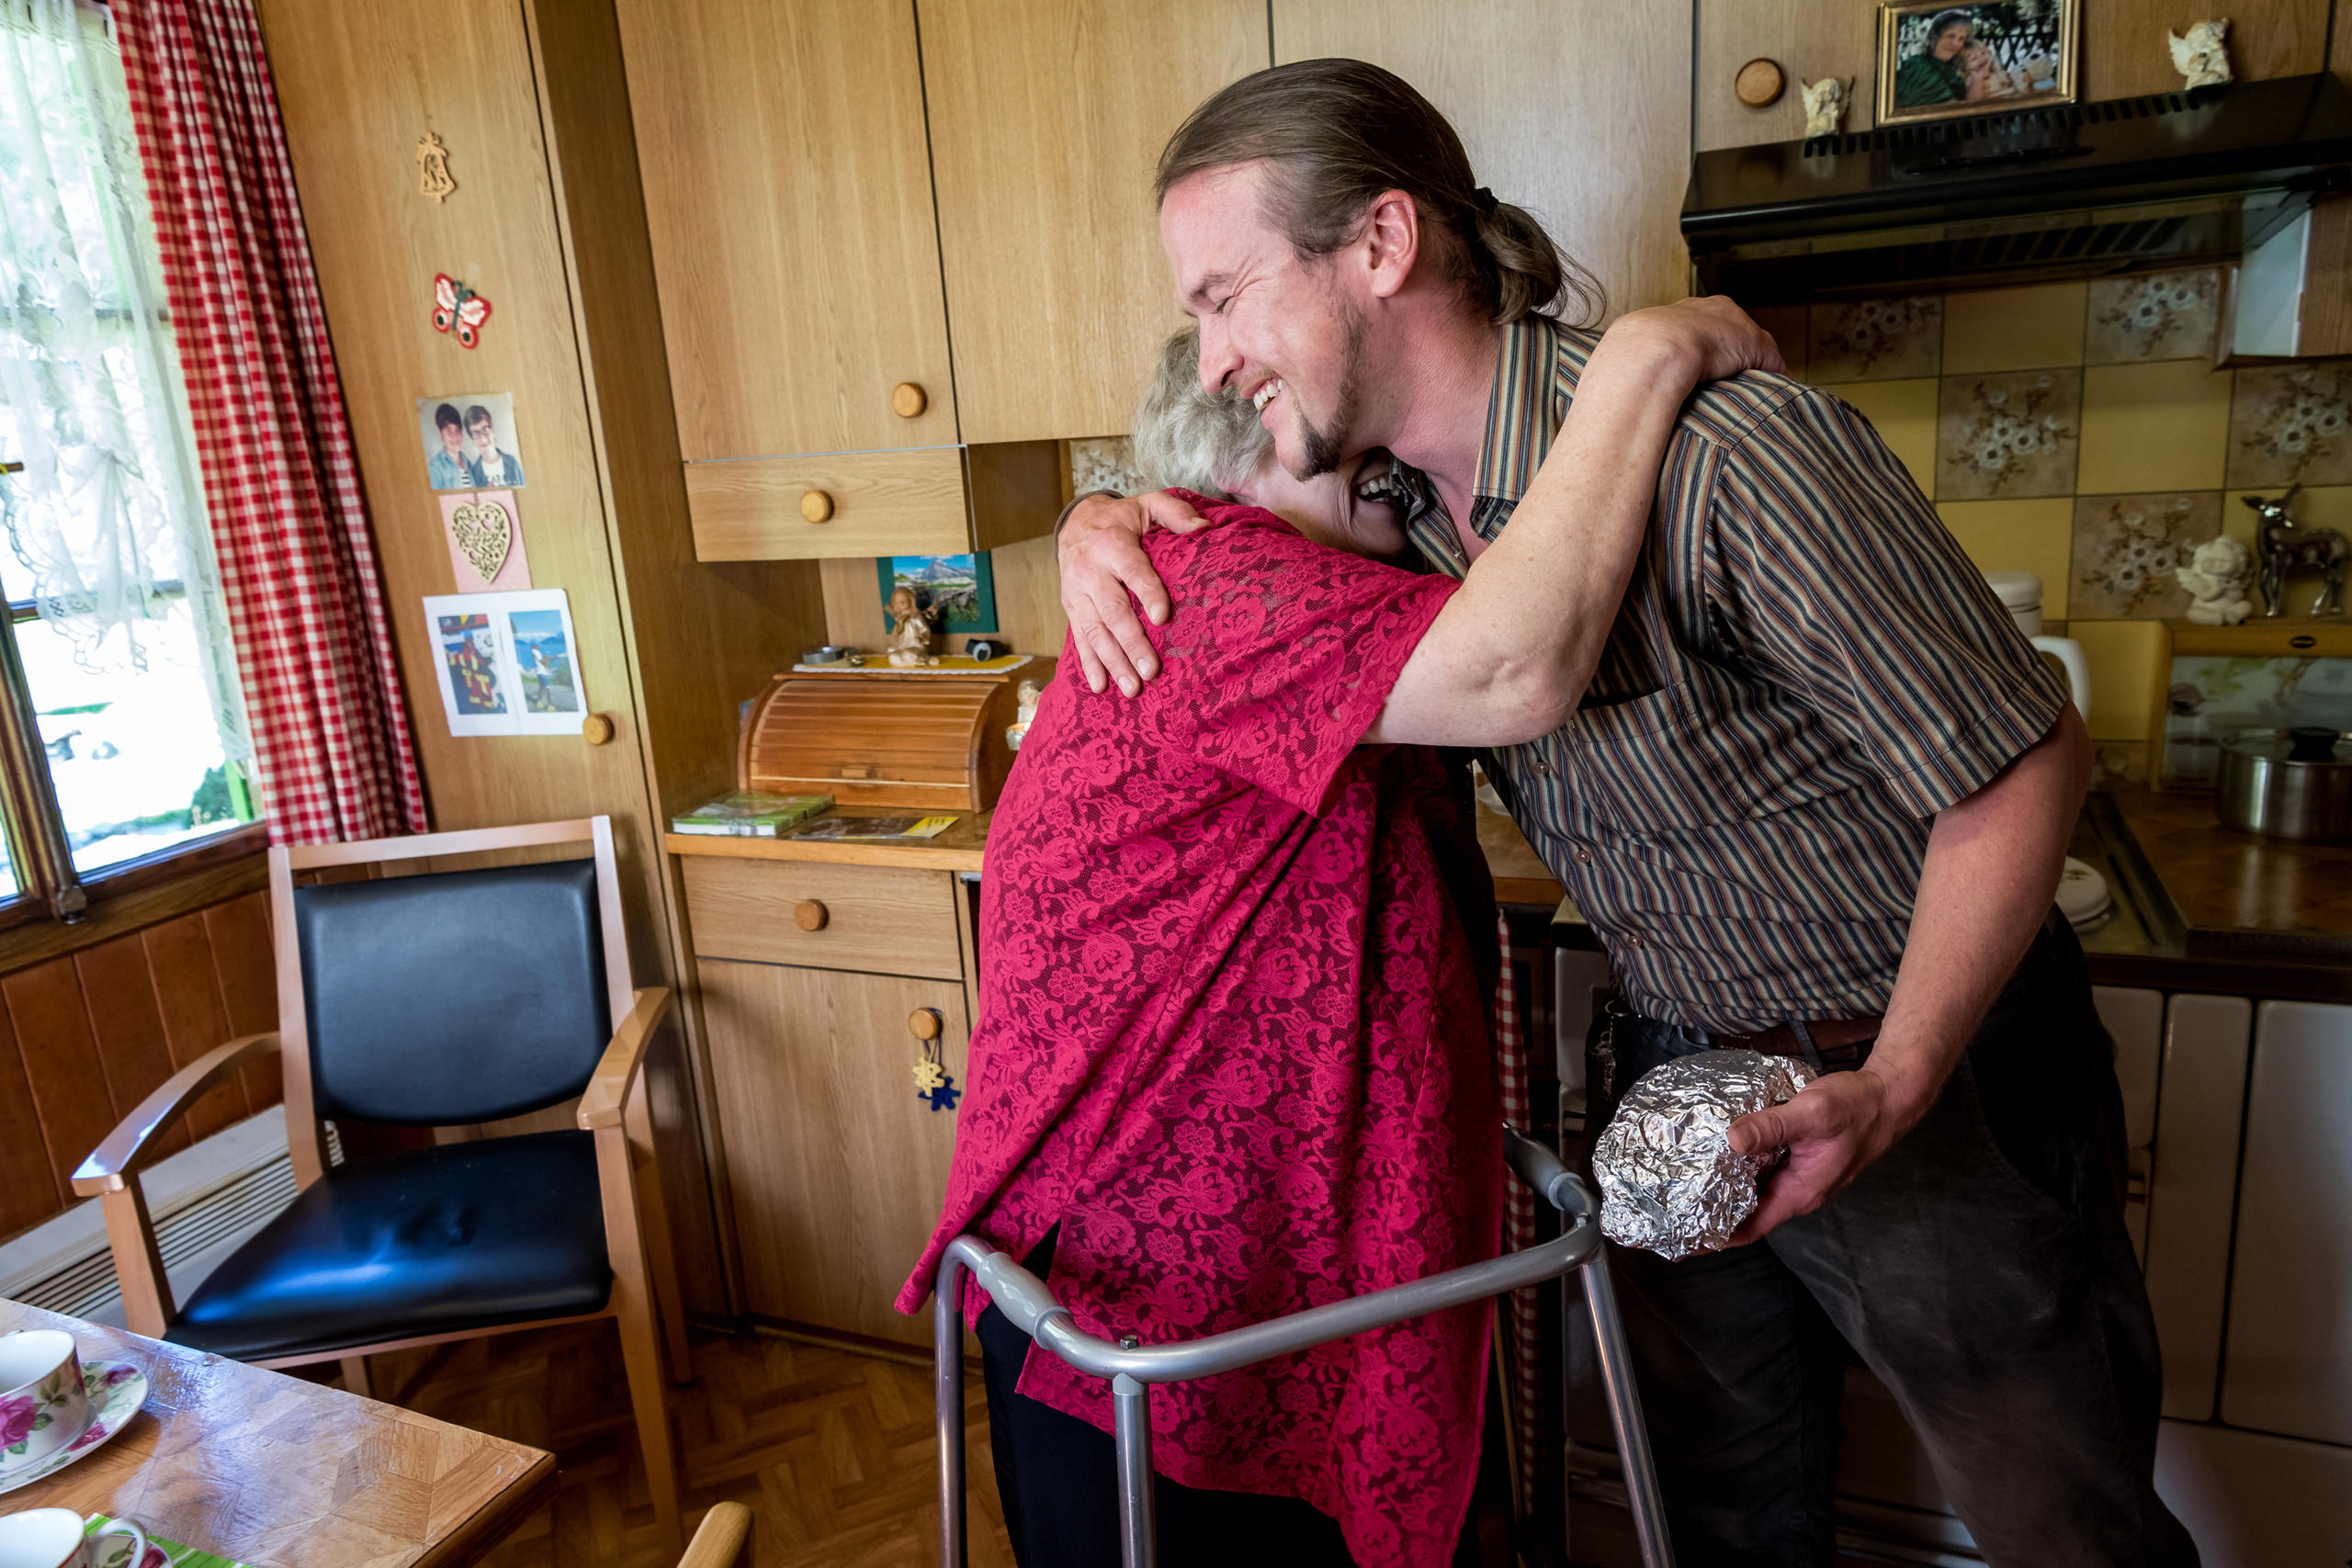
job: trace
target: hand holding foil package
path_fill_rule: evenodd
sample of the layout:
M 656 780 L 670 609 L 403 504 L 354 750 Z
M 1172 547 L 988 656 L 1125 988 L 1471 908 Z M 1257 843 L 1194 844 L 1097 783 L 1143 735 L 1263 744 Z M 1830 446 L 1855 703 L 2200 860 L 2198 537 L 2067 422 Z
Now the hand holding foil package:
M 1668 1061 L 1645 1073 L 1628 1089 L 1614 1117 L 1595 1145 L 1592 1166 L 1602 1192 L 1602 1234 L 1621 1245 L 1643 1247 L 1671 1260 L 1721 1247 L 1758 1205 L 1757 1179 L 1778 1155 L 1744 1156 L 1732 1149 L 1727 1131 L 1736 1118 L 1789 1100 L 1815 1076 L 1804 1063 L 1745 1050 L 1703 1050 Z

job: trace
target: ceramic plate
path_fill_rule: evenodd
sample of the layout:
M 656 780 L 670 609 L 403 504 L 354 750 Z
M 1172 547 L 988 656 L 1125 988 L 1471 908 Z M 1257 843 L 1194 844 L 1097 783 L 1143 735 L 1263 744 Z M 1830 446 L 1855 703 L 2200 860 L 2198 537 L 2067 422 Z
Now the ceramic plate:
M 143 1372 L 128 1361 L 85 1361 L 83 1368 L 85 1385 L 92 1410 L 92 1418 L 82 1433 L 65 1447 L 29 1468 L 0 1477 L 0 1495 L 49 1476 L 100 1447 L 117 1434 L 143 1404 L 149 1386 Z M 127 1556 L 128 1540 L 117 1555 Z

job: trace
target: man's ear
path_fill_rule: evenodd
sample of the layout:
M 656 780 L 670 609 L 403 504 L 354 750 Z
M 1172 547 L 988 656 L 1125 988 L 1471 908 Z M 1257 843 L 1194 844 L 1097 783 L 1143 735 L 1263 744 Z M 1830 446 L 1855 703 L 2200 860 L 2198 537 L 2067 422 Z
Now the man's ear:
M 1375 197 L 1368 208 L 1360 242 L 1369 291 L 1376 298 L 1391 298 L 1402 291 L 1419 257 L 1419 211 L 1410 195 L 1393 188 Z

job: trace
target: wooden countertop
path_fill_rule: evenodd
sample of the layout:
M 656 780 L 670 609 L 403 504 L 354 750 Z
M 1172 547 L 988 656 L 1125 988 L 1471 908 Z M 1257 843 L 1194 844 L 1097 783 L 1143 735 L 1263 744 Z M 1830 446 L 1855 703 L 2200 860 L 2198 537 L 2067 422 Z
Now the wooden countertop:
M 2180 915 L 2188 957 L 2273 957 L 2307 962 L 2352 962 L 2352 846 L 2300 843 L 2232 829 L 2219 823 L 2211 794 L 2154 793 L 2143 786 L 2114 784 L 2108 791 L 2153 872 Z
M 854 842 L 669 833 L 663 840 L 671 853 L 808 863 L 811 862 L 979 873 L 990 813 L 967 813 L 937 838 L 917 842 Z M 1481 807 L 1478 832 L 1500 902 L 1553 908 L 1562 900 L 1563 889 L 1509 818 Z M 915 808 L 835 807 L 828 816 L 872 817 L 918 815 Z
M 74 1336 L 83 1359 L 130 1360 L 150 1379 L 146 1402 L 115 1438 L 82 1460 L 0 1499 L 0 1513 L 55 1506 L 128 1517 L 167 1539 L 266 1568 L 440 1568 L 478 1562 L 552 1489 L 556 1467 L 552 1454 L 328 1387 L 1 1299 L 0 1331 L 57 1327 Z

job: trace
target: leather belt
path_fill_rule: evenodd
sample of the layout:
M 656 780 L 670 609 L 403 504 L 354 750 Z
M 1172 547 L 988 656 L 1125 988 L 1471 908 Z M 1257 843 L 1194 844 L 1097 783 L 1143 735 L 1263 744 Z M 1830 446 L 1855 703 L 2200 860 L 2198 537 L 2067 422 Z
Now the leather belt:
M 1865 1063 L 1883 1024 L 1881 1017 L 1841 1020 L 1792 1021 L 1750 1034 L 1718 1034 L 1708 1036 L 1712 1048 L 1741 1049 L 1803 1060 L 1820 1072 L 1851 1070 Z

